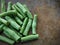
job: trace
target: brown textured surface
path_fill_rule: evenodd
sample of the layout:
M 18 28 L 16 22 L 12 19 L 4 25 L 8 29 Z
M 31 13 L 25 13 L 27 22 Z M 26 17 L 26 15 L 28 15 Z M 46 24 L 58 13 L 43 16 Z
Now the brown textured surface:
M 58 0 L 57 2 L 54 0 L 10 0 L 11 1 L 15 3 L 18 1 L 24 4 L 26 4 L 32 13 L 32 14 L 37 13 L 38 15 L 38 21 L 37 28 L 37 32 L 39 35 L 39 39 L 37 40 L 24 43 L 20 44 L 21 43 L 15 45 L 60 45 L 60 12 Z M 0 45 L 7 45 L 7 44 L 0 42 Z M 9 0 L 7 0 L 6 0 L 6 4 L 7 3 Z

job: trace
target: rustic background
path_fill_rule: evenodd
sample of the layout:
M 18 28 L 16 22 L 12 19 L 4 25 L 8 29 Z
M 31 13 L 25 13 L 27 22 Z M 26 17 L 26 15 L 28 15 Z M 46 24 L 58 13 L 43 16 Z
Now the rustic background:
M 38 17 L 37 31 L 37 32 L 39 35 L 39 39 L 38 40 L 30 41 L 30 42 L 15 44 L 18 45 L 60 45 L 60 3 L 59 5 L 60 1 L 59 0 L 6 0 L 6 6 L 8 2 L 9 1 L 13 2 L 11 3 L 16 3 L 17 1 L 21 3 L 26 4 L 30 10 L 32 14 L 37 13 Z M 0 45 L 8 45 L 2 42 L 0 42 Z

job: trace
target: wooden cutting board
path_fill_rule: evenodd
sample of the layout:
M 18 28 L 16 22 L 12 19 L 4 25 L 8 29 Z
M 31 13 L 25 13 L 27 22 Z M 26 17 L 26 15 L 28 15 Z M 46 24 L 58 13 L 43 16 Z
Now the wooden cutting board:
M 33 15 L 36 13 L 38 16 L 37 30 L 36 30 L 39 35 L 39 39 L 37 40 L 32 41 L 23 43 L 15 44 L 18 45 L 60 45 L 60 11 L 59 7 L 60 9 L 59 4 L 60 2 L 57 0 L 58 1 L 52 0 L 6 0 L 6 4 L 10 1 L 13 3 L 19 2 L 23 4 L 26 4 L 30 10 Z M 9 45 L 2 42 L 0 42 L 0 45 Z

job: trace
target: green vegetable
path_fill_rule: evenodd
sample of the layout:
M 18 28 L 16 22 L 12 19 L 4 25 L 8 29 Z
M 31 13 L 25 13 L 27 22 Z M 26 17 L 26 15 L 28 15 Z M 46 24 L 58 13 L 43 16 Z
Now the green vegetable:
M 12 7 L 13 9 L 17 11 L 17 16 L 21 18 L 22 20 L 25 16 L 19 8 L 14 4 Z
M 1 18 L 0 17 L 0 22 L 6 25 L 10 24 L 5 20 L 6 19 Z
M 0 26 L 2 24 L 0 21 Z
M 23 37 L 21 38 L 21 42 L 26 42 L 26 41 L 38 39 L 39 35 L 37 34 L 35 35 L 29 35 L 25 37 Z
M 11 17 L 7 16 L 5 16 L 5 19 L 9 22 L 11 26 L 15 28 L 17 30 L 21 29 L 20 28 L 20 24 L 19 26 Z
M 17 40 L 13 39 L 13 37 L 12 37 L 5 31 L 2 32 L 9 38 L 16 41 Z M 13 32 L 14 30 L 16 34 L 20 37 L 22 37 L 22 35 L 16 31 L 14 29 Z M 18 43 L 18 40 L 17 41 Z
M 4 35 L 8 36 L 7 37 L 12 39 L 12 37 L 5 31 L 3 31 Z
M 0 30 L 2 30 L 2 29 L 4 25 L 5 24 L 0 24 Z
M 6 33 L 8 37 L 9 35 L 9 38 L 14 39 L 12 40 L 18 41 L 20 38 L 21 37 L 17 35 L 14 31 L 9 28 L 5 26 L 4 25 L 3 30 L 5 31 L 5 35 Z
M 24 18 L 21 14 L 17 12 L 17 16 L 21 19 L 25 19 Z
M 20 25 L 22 25 L 23 22 L 18 18 L 20 17 L 15 16 L 15 18 L 16 22 Z
M 23 24 L 21 28 L 20 33 L 24 33 L 23 32 L 26 26 L 28 20 L 27 16 L 24 20 Z
M 15 42 L 12 40 L 4 36 L 0 35 L 0 41 L 1 41 L 11 44 L 9 45 L 13 45 Z
M 32 25 L 32 34 L 36 34 L 36 29 L 37 19 L 37 15 L 35 13 Z
M 30 18 L 25 29 L 23 33 L 23 35 L 27 36 L 25 35 L 27 35 L 32 24 L 32 20 Z
M 21 15 L 22 16 L 24 17 L 22 18 L 26 17 L 24 13 L 23 15 L 23 12 L 20 10 L 22 9 L 20 9 L 14 4 L 12 7 L 13 9 L 18 11 Z
M 5 4 L 5 0 L 1 0 L 1 12 L 5 12 L 6 11 Z
M 2 29 L 4 25 L 5 24 L 0 24 L 0 32 L 4 31 Z
M 36 33 L 36 26 L 37 26 L 37 15 L 36 14 L 34 14 L 34 19 L 31 13 L 25 4 L 23 6 L 21 3 L 18 2 L 16 4 L 12 4 L 12 2 L 8 2 L 7 11 L 5 10 L 6 8 L 5 8 L 5 2 L 6 0 L 1 0 L 1 12 L 4 12 L 0 14 L 0 33 L 3 32 L 4 35 L 5 35 L 5 36 L 0 35 L 0 41 L 3 41 L 10 44 L 10 45 L 13 45 L 15 42 L 18 42 L 21 41 L 21 42 L 30 41 L 30 40 L 35 40 L 35 39 L 38 39 L 39 35 Z M 32 35 L 28 35 L 30 28 L 32 28 Z M 6 11 L 6 12 L 5 12 Z M 6 37 L 5 37 L 6 36 Z
M 20 10 L 25 14 L 27 11 L 21 3 L 17 2 L 16 5 L 20 8 L 18 9 L 22 9 Z
M 8 6 L 7 11 L 11 10 L 12 8 L 12 2 L 8 2 Z
M 31 20 L 33 17 L 26 5 L 23 5 L 24 7 L 27 11 L 27 15 Z
M 0 18 L 1 17 L 14 14 L 15 15 L 16 13 L 17 15 L 16 10 L 9 10 L 11 11 L 4 12 L 0 14 Z
M 10 26 L 12 25 L 9 26 L 11 30 L 15 31 L 17 34 L 18 35 L 21 37 L 23 36 L 12 27 Z

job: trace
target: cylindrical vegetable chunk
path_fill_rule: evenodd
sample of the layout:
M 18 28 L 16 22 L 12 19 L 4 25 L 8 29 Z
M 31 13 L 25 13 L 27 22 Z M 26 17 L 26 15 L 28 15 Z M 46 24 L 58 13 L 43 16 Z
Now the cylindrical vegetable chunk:
M 3 31 L 3 34 L 7 36 L 7 37 L 12 39 L 12 37 L 5 31 Z
M 0 14 L 0 18 L 1 17 L 9 15 L 16 15 L 17 14 L 16 10 L 9 10 L 11 11 L 4 12 Z
M 21 38 L 23 36 L 10 25 L 9 28 L 15 32 L 16 34 L 17 32 L 17 36 L 18 34 Z
M 23 33 L 23 35 L 27 36 L 25 35 L 27 35 L 32 24 L 32 20 L 30 18 L 25 29 Z
M 16 22 L 20 25 L 22 25 L 23 22 L 18 18 L 20 17 L 15 16 L 15 18 Z
M 4 36 L 0 35 L 0 41 L 2 41 L 7 43 L 11 45 L 15 44 L 14 43 L 14 41 Z
M 15 4 L 12 7 L 13 9 L 20 13 L 19 14 L 21 14 L 21 16 L 23 16 L 23 18 L 26 17 L 24 13 L 21 11 L 21 9 L 18 8 Z M 18 14 L 18 13 L 17 14 Z
M 2 29 L 4 25 L 5 24 L 0 24 L 0 32 L 4 31 Z
M 35 35 L 29 35 L 25 37 L 23 37 L 21 38 L 21 42 L 24 42 L 32 40 L 38 39 L 39 35 L 37 34 Z
M 23 24 L 21 28 L 20 33 L 23 33 L 27 23 L 28 19 L 27 16 L 24 20 Z
M 4 35 L 5 35 L 9 38 L 16 41 L 17 40 L 13 39 L 13 37 L 12 37 L 5 31 L 3 31 Z M 20 37 L 22 37 L 22 35 L 16 31 L 14 29 L 13 32 L 14 30 L 16 34 Z M 18 43 L 18 40 L 17 41 Z
M 20 25 L 17 24 L 11 17 L 7 16 L 5 16 L 5 19 L 9 22 L 12 27 L 14 27 L 18 32 L 20 28 Z
M 8 2 L 7 12 L 8 11 L 12 9 L 12 2 Z
M 5 4 L 5 0 L 1 0 L 1 12 L 5 12 L 6 11 Z
M 31 13 L 25 4 L 24 6 L 23 4 L 24 7 L 27 11 L 27 13 L 26 13 L 29 18 L 32 19 L 33 17 Z
M 1 21 L 0 24 L 2 24 Z
M 17 15 L 20 19 L 24 19 L 24 17 L 18 12 L 17 11 Z
M 3 29 L 7 35 L 8 36 L 10 36 L 8 37 L 14 40 L 17 41 L 20 39 L 20 36 L 16 35 L 18 34 L 16 33 L 12 30 L 9 28 L 5 26 L 4 25 Z
M 0 30 L 3 28 L 4 24 L 0 24 Z
M 27 11 L 21 3 L 17 2 L 16 4 L 19 8 L 20 9 L 21 9 L 24 14 L 27 12 Z
M 36 34 L 36 30 L 37 20 L 37 15 L 35 13 L 32 25 L 32 34 Z
M 10 24 L 5 20 L 6 19 L 1 18 L 0 17 L 0 22 L 6 25 Z

